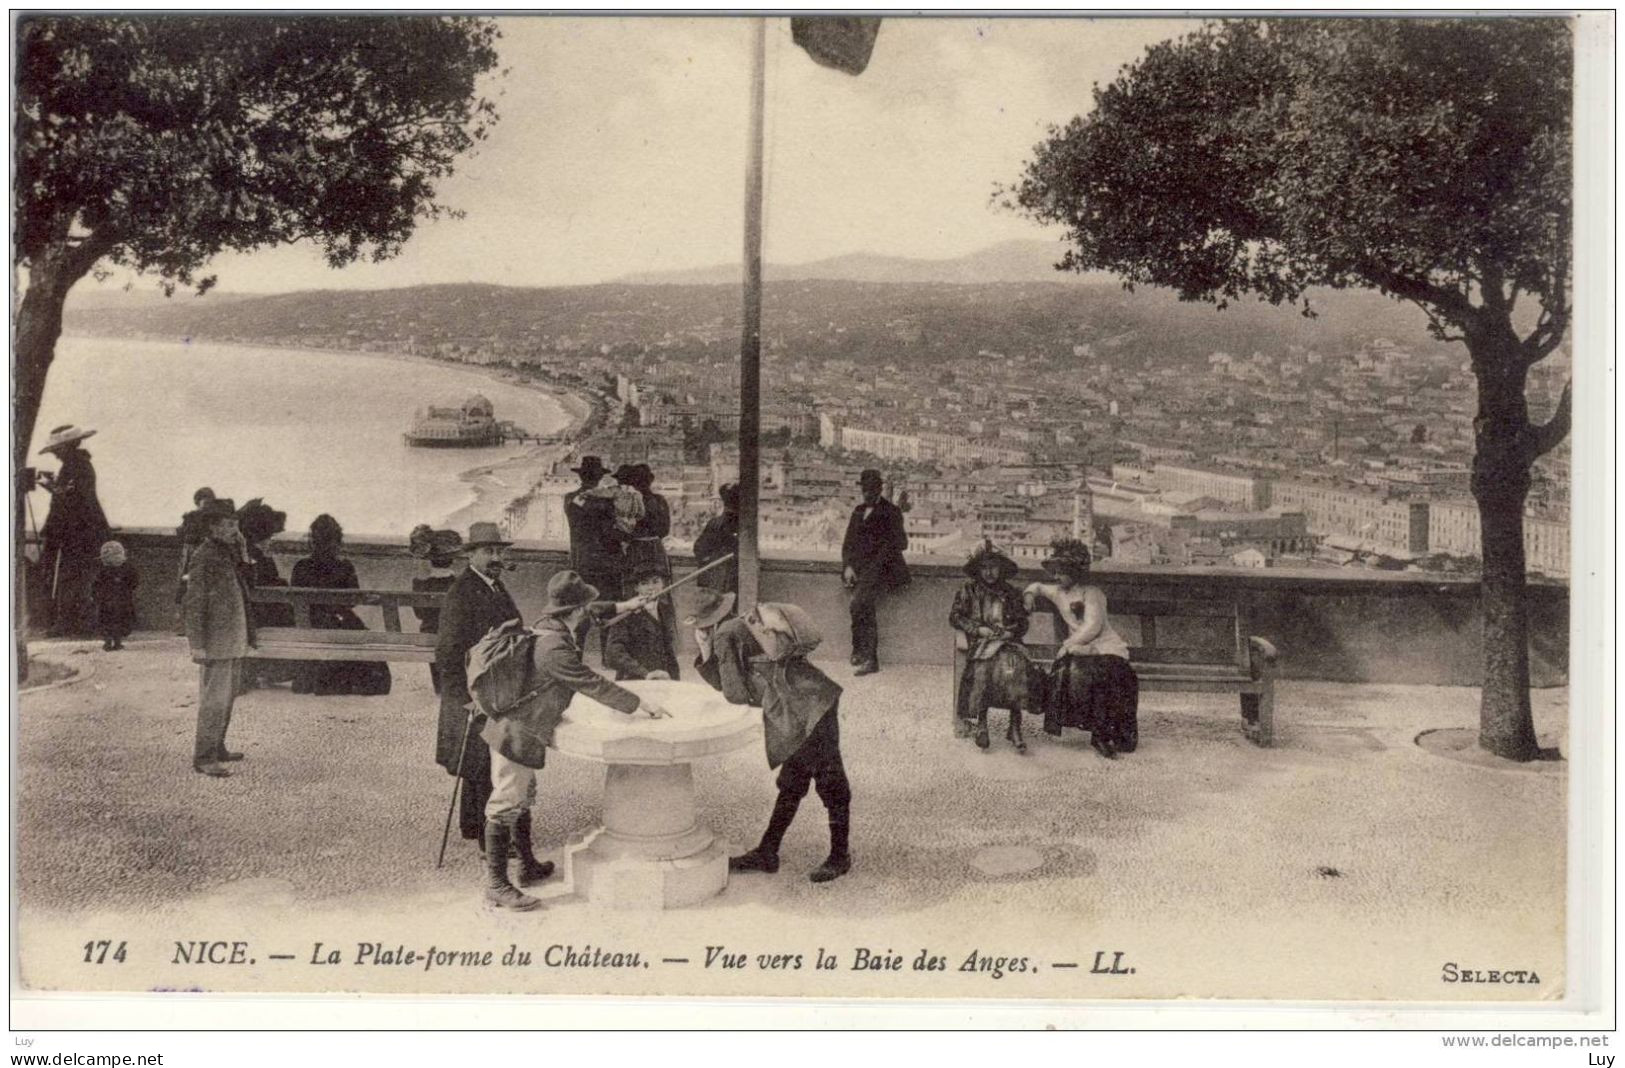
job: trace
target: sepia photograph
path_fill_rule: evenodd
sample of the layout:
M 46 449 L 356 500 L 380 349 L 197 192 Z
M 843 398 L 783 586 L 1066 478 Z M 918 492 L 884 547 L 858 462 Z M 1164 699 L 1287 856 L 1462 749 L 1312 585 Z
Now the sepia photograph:
M 1098 1026 L 1116 1006 L 1261 1011 L 1296 1004 L 1388 1029 L 1495 1005 L 1497 1027 L 1613 1027 L 1613 13 L 911 15 L 254 13 L 13 11 L 11 1026 L 167 1028 L 210 995 L 497 997 L 757 1006 L 730 1026 L 769 1026 L 777 1005 L 976 1004 L 1029 1014 L 903 1026 Z M 253 1012 L 214 1008 L 191 1027 L 246 1027 Z

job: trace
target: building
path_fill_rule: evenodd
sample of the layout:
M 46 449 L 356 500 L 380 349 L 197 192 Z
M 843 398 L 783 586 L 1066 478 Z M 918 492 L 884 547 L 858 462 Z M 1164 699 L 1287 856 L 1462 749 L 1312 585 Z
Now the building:
M 1479 510 L 1475 501 L 1468 499 L 1431 501 L 1428 532 L 1430 552 L 1477 559 L 1482 559 L 1482 542 Z M 1568 577 L 1570 573 L 1570 551 L 1569 524 L 1560 520 L 1526 513 L 1523 522 L 1523 537 L 1527 571 L 1557 577 Z

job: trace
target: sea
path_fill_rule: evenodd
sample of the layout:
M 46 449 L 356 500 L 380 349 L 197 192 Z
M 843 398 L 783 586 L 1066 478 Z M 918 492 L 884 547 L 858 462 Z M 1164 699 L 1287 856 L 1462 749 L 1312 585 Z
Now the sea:
M 49 375 L 29 463 L 54 471 L 55 458 L 37 454 L 54 426 L 71 423 L 98 431 L 84 443 L 97 471 L 99 497 L 114 527 L 175 527 L 201 485 L 240 504 L 255 496 L 287 514 L 288 534 L 303 533 L 317 514 L 331 513 L 351 536 L 404 536 L 417 524 L 499 517 L 508 497 L 526 487 L 505 485 L 523 474 L 521 459 L 535 447 L 516 444 L 469 449 L 409 448 L 402 437 L 418 408 L 431 404 L 455 406 L 477 392 L 492 401 L 496 416 L 535 434 L 555 434 L 569 425 L 569 413 L 553 393 L 472 369 L 385 355 L 197 342 L 63 337 Z M 30 500 L 33 523 L 43 524 L 49 495 L 37 490 Z M 476 494 L 476 477 L 487 491 Z

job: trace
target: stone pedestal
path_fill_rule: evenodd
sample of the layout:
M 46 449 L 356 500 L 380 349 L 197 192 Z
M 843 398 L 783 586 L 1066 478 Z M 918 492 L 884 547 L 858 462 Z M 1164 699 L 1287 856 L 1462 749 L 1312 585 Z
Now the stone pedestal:
M 621 684 L 660 703 L 673 713 L 672 719 L 652 720 L 640 714 L 630 717 L 577 695 L 555 733 L 553 747 L 562 754 L 605 763 L 602 826 L 566 851 L 565 878 L 576 893 L 596 903 L 614 908 L 657 909 L 689 906 L 717 894 L 727 885 L 727 851 L 696 815 L 692 762 L 754 742 L 760 746 L 760 710 L 745 706 L 732 706 L 705 684 L 656 681 Z

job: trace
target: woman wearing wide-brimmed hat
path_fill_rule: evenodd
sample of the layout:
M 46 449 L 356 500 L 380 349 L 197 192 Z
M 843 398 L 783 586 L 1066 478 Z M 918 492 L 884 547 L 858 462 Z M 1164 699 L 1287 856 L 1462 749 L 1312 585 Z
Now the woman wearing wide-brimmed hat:
M 1021 716 L 1028 703 L 1030 659 L 1021 644 L 1030 620 L 1021 592 L 1009 581 L 1018 571 L 1016 564 L 987 541 L 967 560 L 964 569 L 970 579 L 957 591 L 949 619 L 950 625 L 965 637 L 966 661 L 959 683 L 957 712 L 962 723 L 974 724 L 976 745 L 984 750 L 990 747 L 987 716 L 991 707 L 1007 708 L 1010 718 L 1006 736 L 1022 753 L 1027 749 L 1021 731 Z
M 1057 736 L 1068 726 L 1091 732 L 1091 746 L 1108 759 L 1137 748 L 1138 680 L 1130 664 L 1128 645 L 1109 623 L 1106 595 L 1098 587 L 1086 584 L 1092 561 L 1087 547 L 1077 539 L 1061 538 L 1052 543 L 1052 554 L 1042 564 L 1054 581 L 1028 585 L 1024 597 L 1030 610 L 1041 597 L 1056 617 L 1066 635 L 1059 649 L 1044 691 L 1045 732 Z
M 90 454 L 80 443 L 97 432 L 70 424 L 54 427 L 40 453 L 57 456 L 61 466 L 56 473 L 40 473 L 40 484 L 53 495 L 49 510 L 40 532 L 45 580 L 51 590 L 52 606 L 50 633 L 56 636 L 89 636 L 95 632 L 95 615 L 89 587 L 98 571 L 100 548 L 110 537 L 111 529 L 97 496 L 96 477 Z

